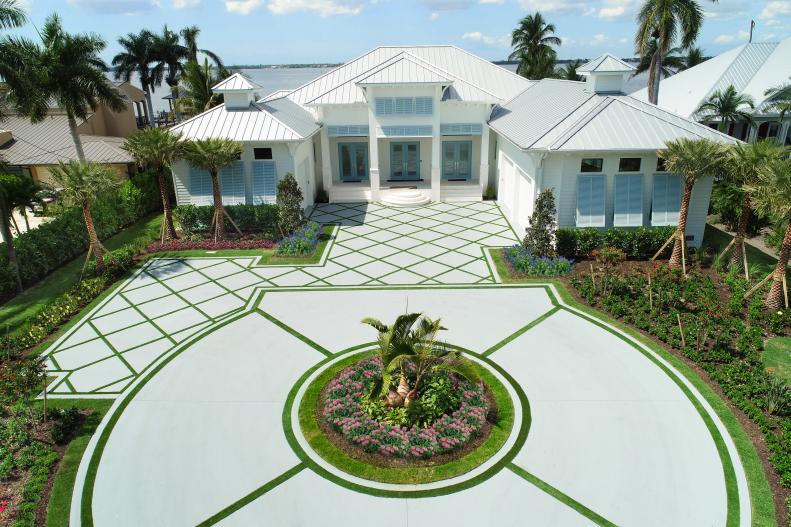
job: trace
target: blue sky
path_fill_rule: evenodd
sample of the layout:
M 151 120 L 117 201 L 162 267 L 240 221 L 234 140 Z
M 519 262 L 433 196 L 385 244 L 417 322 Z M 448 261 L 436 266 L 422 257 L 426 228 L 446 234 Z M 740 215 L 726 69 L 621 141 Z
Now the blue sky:
M 107 60 L 118 50 L 116 40 L 119 35 L 144 28 L 159 29 L 166 23 L 173 29 L 195 24 L 202 28 L 199 44 L 220 54 L 227 63 L 265 63 L 340 62 L 355 57 L 373 47 L 385 44 L 455 44 L 489 59 L 504 59 L 509 51 L 509 33 L 523 15 L 539 10 L 555 25 L 564 43 L 558 50 L 560 58 L 592 57 L 606 51 L 622 56 L 632 55 L 635 13 L 641 0 L 199 0 L 21 0 L 33 22 L 19 32 L 35 36 L 34 24 L 39 26 L 49 13 L 59 12 L 68 30 L 74 32 L 96 31 L 108 41 Z M 750 18 L 756 21 L 755 41 L 780 39 L 791 35 L 791 0 L 722 0 L 718 3 L 701 0 L 707 18 L 699 42 L 707 53 L 716 54 L 746 41 Z

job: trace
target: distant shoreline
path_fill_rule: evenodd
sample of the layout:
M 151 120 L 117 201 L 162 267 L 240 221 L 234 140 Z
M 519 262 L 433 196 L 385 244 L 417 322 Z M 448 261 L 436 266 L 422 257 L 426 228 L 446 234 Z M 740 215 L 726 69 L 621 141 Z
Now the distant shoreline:
M 254 64 L 228 65 L 228 69 L 288 69 L 311 68 L 330 68 L 342 66 L 344 63 L 316 63 L 314 64 Z

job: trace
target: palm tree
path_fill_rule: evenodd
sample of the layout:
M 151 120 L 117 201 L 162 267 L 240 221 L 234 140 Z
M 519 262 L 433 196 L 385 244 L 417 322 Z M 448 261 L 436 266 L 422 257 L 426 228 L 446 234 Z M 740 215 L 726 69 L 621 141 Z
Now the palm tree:
M 229 72 L 224 68 L 220 68 L 215 71 L 209 64 L 208 59 L 204 59 L 203 67 L 194 62 L 188 62 L 185 66 L 184 73 L 182 77 L 183 95 L 177 102 L 181 110 L 192 115 L 205 111 L 221 103 L 223 99 L 221 94 L 213 93 L 212 87 L 229 76 Z
M 108 252 L 98 238 L 91 210 L 91 206 L 100 195 L 117 187 L 119 183 L 116 173 L 109 167 L 97 163 L 87 162 L 70 161 L 66 163 L 61 162 L 58 166 L 51 169 L 51 174 L 55 182 L 63 189 L 60 195 L 65 204 L 69 206 L 77 206 L 81 208 L 90 243 L 89 248 L 89 254 L 93 252 L 98 272 L 104 272 L 105 268 L 104 254 Z
M 684 51 L 678 47 L 673 47 L 667 51 L 666 55 L 661 59 L 661 78 L 666 78 L 685 68 L 685 58 L 680 55 Z M 640 54 L 640 61 L 633 72 L 632 77 L 646 72 L 650 70 L 654 56 L 657 52 L 657 42 L 652 40 L 645 52 Z
M 773 141 L 760 141 L 755 144 L 747 145 L 739 144 L 729 150 L 725 159 L 724 170 L 724 180 L 720 183 L 728 186 L 731 194 L 735 194 L 740 199 L 741 209 L 732 248 L 730 265 L 731 269 L 743 270 L 744 254 L 744 242 L 751 211 L 751 204 L 750 195 L 744 191 L 744 187 L 754 185 L 759 180 L 760 172 L 768 162 L 782 158 L 786 153 L 785 149 L 777 146 Z
M 439 319 L 433 320 L 419 313 L 408 313 L 399 316 L 393 325 L 389 326 L 374 318 L 364 318 L 362 323 L 372 326 L 377 332 L 378 353 L 382 361 L 382 376 L 373 383 L 369 397 L 376 400 L 387 394 L 388 404 L 392 406 L 408 405 L 419 396 L 422 381 L 428 373 L 444 370 L 451 371 L 473 382 L 477 382 L 479 378 L 475 369 L 464 359 L 459 351 L 437 341 L 437 334 L 444 329 Z M 406 374 L 406 369 L 408 362 L 415 367 L 415 383 L 410 387 Z M 398 389 L 394 393 L 392 387 L 395 373 L 399 375 Z
M 539 80 L 545 78 L 552 78 L 557 77 L 556 66 L 556 56 L 554 51 L 542 50 L 536 55 L 521 54 L 519 60 L 519 64 L 517 68 L 517 73 L 526 78 L 533 80 Z
M 182 156 L 193 166 L 207 170 L 211 178 L 213 189 L 213 200 L 215 212 L 213 218 L 214 237 L 215 241 L 225 239 L 225 212 L 222 202 L 222 196 L 218 176 L 220 170 L 233 164 L 240 156 L 242 152 L 242 146 L 238 143 L 228 139 L 211 138 L 211 139 L 189 141 L 183 144 Z
M 223 69 L 224 65 L 219 56 L 209 50 L 199 48 L 197 42 L 197 38 L 201 31 L 198 26 L 193 25 L 182 29 L 180 32 L 181 37 L 188 52 L 187 58 L 188 62 L 198 62 L 198 53 L 201 53 L 207 56 L 215 65 L 219 69 Z
M 733 85 L 729 85 L 724 91 L 718 89 L 704 102 L 697 108 L 697 113 L 704 115 L 704 119 L 708 121 L 719 121 L 718 129 L 726 134 L 731 123 L 745 122 L 752 125 L 754 121 L 751 114 L 746 108 L 754 109 L 754 104 L 753 99 L 748 95 L 738 93 Z
M 788 82 L 781 85 L 770 88 L 764 94 L 771 99 L 771 108 L 778 112 L 780 121 L 782 123 L 787 115 L 791 114 L 791 82 Z M 778 140 L 781 144 L 786 139 L 779 136 Z
M 546 64 L 552 62 L 551 72 L 554 73 L 554 65 L 556 53 L 552 46 L 559 46 L 562 42 L 560 38 L 554 35 L 556 28 L 553 24 L 546 22 L 540 12 L 536 12 L 521 19 L 517 28 L 512 31 L 512 43 L 513 51 L 509 56 L 509 60 L 519 60 L 519 65 L 517 73 L 526 77 L 525 73 L 529 71 L 533 73 L 547 70 Z M 540 64 L 544 64 L 540 69 L 536 66 Z
M 782 243 L 777 265 L 772 275 L 772 285 L 765 299 L 765 307 L 772 312 L 781 308 L 784 303 L 783 280 L 786 274 L 788 261 L 791 249 L 791 159 L 781 159 L 768 162 L 759 173 L 758 179 L 754 184 L 745 186 L 753 204 L 760 212 L 773 215 L 788 222 Z
M 179 157 L 181 149 L 180 135 L 157 128 L 152 128 L 136 132 L 126 139 L 124 147 L 134 157 L 138 164 L 146 169 L 154 171 L 157 175 L 160 189 L 163 209 L 163 241 L 178 238 L 173 222 L 169 189 L 167 182 L 166 173 L 171 170 L 172 163 Z
M 185 46 L 181 44 L 179 35 L 175 32 L 168 29 L 167 25 L 165 25 L 161 34 L 154 34 L 154 56 L 157 63 L 154 69 L 156 75 L 164 75 L 164 79 L 170 88 L 172 96 L 177 100 L 179 96 L 178 84 L 184 69 L 184 62 L 189 58 L 189 50 Z M 178 121 L 180 117 L 177 105 L 176 108 L 176 117 Z
M 85 161 L 85 154 L 77 128 L 77 119 L 85 119 L 102 103 L 114 111 L 120 112 L 126 108 L 125 100 L 105 76 L 107 67 L 100 55 L 106 45 L 102 38 L 93 34 L 69 34 L 63 30 L 59 16 L 55 14 L 49 16 L 40 32 L 41 45 L 24 38 L 7 39 L 3 46 L 13 61 L 13 69 L 5 78 L 14 100 L 22 114 L 30 118 L 32 122 L 40 122 L 48 115 L 52 100 L 66 112 L 69 128 L 79 161 Z
M 656 45 L 657 53 L 652 54 L 650 63 L 648 86 L 649 101 L 654 104 L 658 104 L 659 86 L 662 73 L 662 61 L 677 40 L 681 41 L 679 46 L 684 49 L 691 47 L 697 38 L 704 18 L 702 9 L 696 0 L 646 0 L 637 15 L 638 29 L 635 38 L 635 45 L 641 57 L 647 56 L 651 48 L 652 40 Z
M 704 62 L 707 60 L 703 50 L 701 48 L 696 46 L 693 46 L 688 49 L 687 54 L 683 61 L 683 67 L 677 71 L 685 70 L 691 68 Z
M 685 265 L 684 250 L 686 225 L 690 201 L 693 188 L 696 182 L 704 177 L 713 175 L 719 172 L 722 166 L 724 157 L 724 149 L 721 144 L 707 139 L 689 139 L 683 138 L 666 143 L 666 149 L 659 152 L 659 157 L 664 160 L 667 171 L 679 174 L 683 181 L 683 191 L 678 223 L 671 258 L 669 263 L 670 267 L 677 268 Z
M 28 178 L 12 174 L 0 174 L 0 227 L 5 245 L 7 258 L 9 264 L 13 272 L 18 293 L 22 293 L 23 287 L 18 262 L 15 251 L 13 235 L 11 228 L 11 217 L 14 206 L 17 189 L 25 182 L 21 181 Z
M 150 31 L 142 30 L 138 33 L 130 33 L 126 36 L 118 38 L 118 42 L 124 50 L 116 55 L 112 60 L 112 65 L 116 68 L 114 77 L 129 82 L 133 74 L 137 74 L 140 80 L 141 86 L 145 94 L 148 115 L 151 120 L 154 115 L 153 110 L 152 97 L 155 87 L 160 85 L 162 81 L 162 71 L 153 69 L 152 64 L 156 62 L 154 51 L 154 36 Z
M 0 0 L 0 29 L 7 29 L 19 27 L 26 23 L 27 19 L 25 11 L 21 8 L 16 0 Z
M 578 60 L 572 60 L 566 64 L 566 66 L 561 69 L 560 74 L 560 78 L 567 80 L 577 81 L 581 81 L 582 77 L 577 72 L 578 68 L 582 65 L 582 61 Z
M 27 209 L 32 207 L 39 202 L 38 194 L 42 189 L 41 185 L 36 184 L 30 177 L 21 177 L 15 189 L 12 201 L 13 208 L 19 209 L 25 222 L 26 231 L 30 231 L 30 227 Z

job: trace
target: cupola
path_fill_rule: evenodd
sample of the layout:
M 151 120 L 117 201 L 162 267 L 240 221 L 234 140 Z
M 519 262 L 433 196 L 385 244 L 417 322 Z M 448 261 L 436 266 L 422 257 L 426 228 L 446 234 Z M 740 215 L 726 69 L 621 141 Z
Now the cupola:
M 251 104 L 255 102 L 258 96 L 255 91 L 262 90 L 262 87 L 248 79 L 240 73 L 236 73 L 212 87 L 213 92 L 223 94 L 226 109 L 247 109 Z
M 623 93 L 627 76 L 633 74 L 635 68 L 618 58 L 609 53 L 605 53 L 599 57 L 590 61 L 577 69 L 578 74 L 586 77 L 589 90 L 595 93 L 608 94 L 619 93 Z

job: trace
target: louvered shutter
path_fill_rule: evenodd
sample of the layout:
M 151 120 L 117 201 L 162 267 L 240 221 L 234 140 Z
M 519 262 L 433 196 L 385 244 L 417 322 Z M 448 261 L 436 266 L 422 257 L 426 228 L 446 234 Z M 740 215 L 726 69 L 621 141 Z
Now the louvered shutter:
M 276 202 L 276 167 L 274 161 L 253 161 L 252 168 L 252 180 L 253 204 L 272 204 Z
M 643 202 L 643 176 L 635 174 L 631 175 L 620 174 L 615 176 L 614 209 L 614 226 L 630 227 L 641 226 L 643 222 L 643 216 L 642 212 Z
M 579 227 L 601 227 L 605 226 L 605 176 L 601 175 L 579 175 L 577 186 L 577 214 L 576 225 Z

